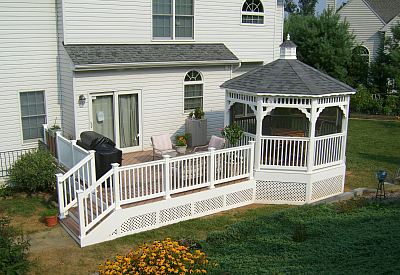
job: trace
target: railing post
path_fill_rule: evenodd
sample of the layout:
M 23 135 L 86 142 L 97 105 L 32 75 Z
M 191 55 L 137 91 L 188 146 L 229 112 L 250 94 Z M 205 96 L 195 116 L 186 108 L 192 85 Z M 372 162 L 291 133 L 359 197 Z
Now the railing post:
M 63 184 L 61 180 L 63 174 L 59 173 L 60 174 L 56 174 L 57 185 L 56 185 L 58 197 L 59 211 L 59 218 L 61 219 L 65 218 L 66 212 L 65 214 L 64 205 L 64 193 Z
M 89 181 L 89 186 L 90 186 L 97 182 L 96 178 L 96 174 L 95 157 L 95 152 L 97 152 L 93 150 L 89 150 L 90 156 L 91 154 L 90 167 L 90 177 L 91 177 Z
M 60 153 L 58 138 L 59 140 L 59 136 L 61 136 L 61 132 L 57 131 L 56 130 L 55 140 L 56 150 L 55 155 L 58 161 L 59 164 L 60 162 L 60 158 L 59 151 Z
M 254 179 L 254 161 L 255 141 L 249 141 L 249 145 L 251 146 L 250 151 L 249 170 L 250 176 L 249 174 L 249 179 Z
M 119 171 L 118 166 L 119 168 L 119 164 L 118 163 L 115 163 L 111 164 L 113 170 L 114 188 L 114 196 L 115 208 L 116 210 L 121 209 L 120 204 L 121 197 L 120 190 Z
M 256 124 L 256 135 L 255 139 L 256 143 L 255 152 L 255 170 L 258 171 L 260 170 L 261 161 L 261 157 L 262 139 L 261 141 L 262 135 L 262 127 L 264 115 L 263 110 L 263 98 L 258 96 L 257 101 Z
M 310 116 L 310 121 L 309 138 L 308 147 L 307 154 L 308 152 L 307 159 L 307 172 L 309 173 L 314 169 L 315 149 L 315 135 L 316 123 L 318 118 L 317 107 L 317 103 L 318 99 L 312 99 L 311 105 Z
M 215 187 L 215 148 L 211 147 L 208 150 L 210 154 L 210 165 L 209 178 L 210 184 L 209 189 L 214 189 Z
M 84 195 L 84 191 L 80 190 L 77 190 L 76 192 L 78 209 L 79 219 L 80 235 L 80 239 L 81 239 L 86 235 L 85 228 L 85 210 Z M 86 210 L 87 212 L 87 209 Z
M 78 141 L 75 140 L 71 140 L 71 150 L 72 166 L 70 167 L 74 167 L 76 163 L 75 162 L 75 149 L 74 147 L 76 146 L 76 142 Z
M 46 133 L 48 129 L 48 128 L 47 124 L 42 124 L 43 128 L 43 142 L 48 148 L 48 143 Z
M 170 156 L 168 155 L 164 155 L 163 157 L 165 162 L 164 163 L 164 175 L 163 179 L 165 195 L 164 197 L 165 199 L 169 199 L 171 198 L 170 191 Z

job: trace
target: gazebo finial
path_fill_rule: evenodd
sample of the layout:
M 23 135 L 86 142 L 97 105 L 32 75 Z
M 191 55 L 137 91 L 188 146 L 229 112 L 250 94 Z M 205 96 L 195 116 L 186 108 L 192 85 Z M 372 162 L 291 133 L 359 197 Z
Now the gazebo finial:
M 286 39 L 280 46 L 280 58 L 283 59 L 297 59 L 297 55 L 296 51 L 297 45 L 290 40 L 290 35 L 288 32 Z

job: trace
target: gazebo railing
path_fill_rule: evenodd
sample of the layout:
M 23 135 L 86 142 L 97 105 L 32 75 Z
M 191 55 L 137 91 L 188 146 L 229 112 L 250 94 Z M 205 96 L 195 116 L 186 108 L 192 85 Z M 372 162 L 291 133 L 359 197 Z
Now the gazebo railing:
M 262 136 L 261 139 L 261 145 L 260 168 L 289 168 L 297 170 L 305 170 L 307 167 L 307 157 L 309 141 L 309 138 L 290 137 L 276 136 Z
M 314 168 L 321 168 L 341 163 L 343 161 L 343 157 L 344 141 L 345 134 L 341 133 L 337 133 L 339 134 L 334 134 L 325 136 L 317 137 L 315 138 L 314 159 Z

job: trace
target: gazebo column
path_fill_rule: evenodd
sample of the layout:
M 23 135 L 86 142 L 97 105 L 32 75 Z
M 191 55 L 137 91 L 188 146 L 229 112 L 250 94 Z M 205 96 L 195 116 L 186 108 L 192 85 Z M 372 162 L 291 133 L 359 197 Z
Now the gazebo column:
M 231 108 L 230 101 L 228 99 L 228 95 L 227 97 L 228 91 L 225 91 L 225 101 L 224 118 L 224 127 L 228 126 L 230 123 L 230 106 Z
M 350 96 L 347 96 L 346 99 L 346 105 L 342 109 L 343 113 L 342 124 L 342 132 L 344 135 L 343 134 L 342 147 L 342 152 L 341 160 L 342 158 L 342 163 L 345 163 L 346 161 L 346 152 L 347 136 L 348 126 L 349 114 Z
M 307 172 L 310 173 L 312 172 L 314 166 L 315 144 L 315 137 L 316 123 L 318 118 L 318 114 L 317 107 L 318 99 L 312 99 L 311 102 L 310 118 L 309 137 L 309 141 L 307 159 Z M 311 182 L 307 182 L 306 189 L 306 203 L 310 203 L 311 202 L 312 190 L 312 184 Z
M 255 164 L 254 166 L 256 171 L 260 171 L 261 153 L 261 145 L 262 129 L 262 125 L 264 116 L 263 111 L 263 98 L 259 96 L 257 99 L 256 120 L 256 129 L 255 150 L 255 158 L 254 160 Z

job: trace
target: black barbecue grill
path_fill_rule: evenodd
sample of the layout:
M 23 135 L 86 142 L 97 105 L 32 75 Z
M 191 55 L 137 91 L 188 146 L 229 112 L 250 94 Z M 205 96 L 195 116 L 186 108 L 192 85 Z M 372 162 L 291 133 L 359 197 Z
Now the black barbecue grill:
M 86 131 L 81 133 L 80 138 L 76 144 L 87 150 L 95 150 L 96 175 L 96 179 L 98 179 L 111 169 L 111 163 L 119 163 L 121 166 L 122 160 L 122 151 L 115 147 L 115 143 L 110 139 L 96 132 L 92 131 Z

